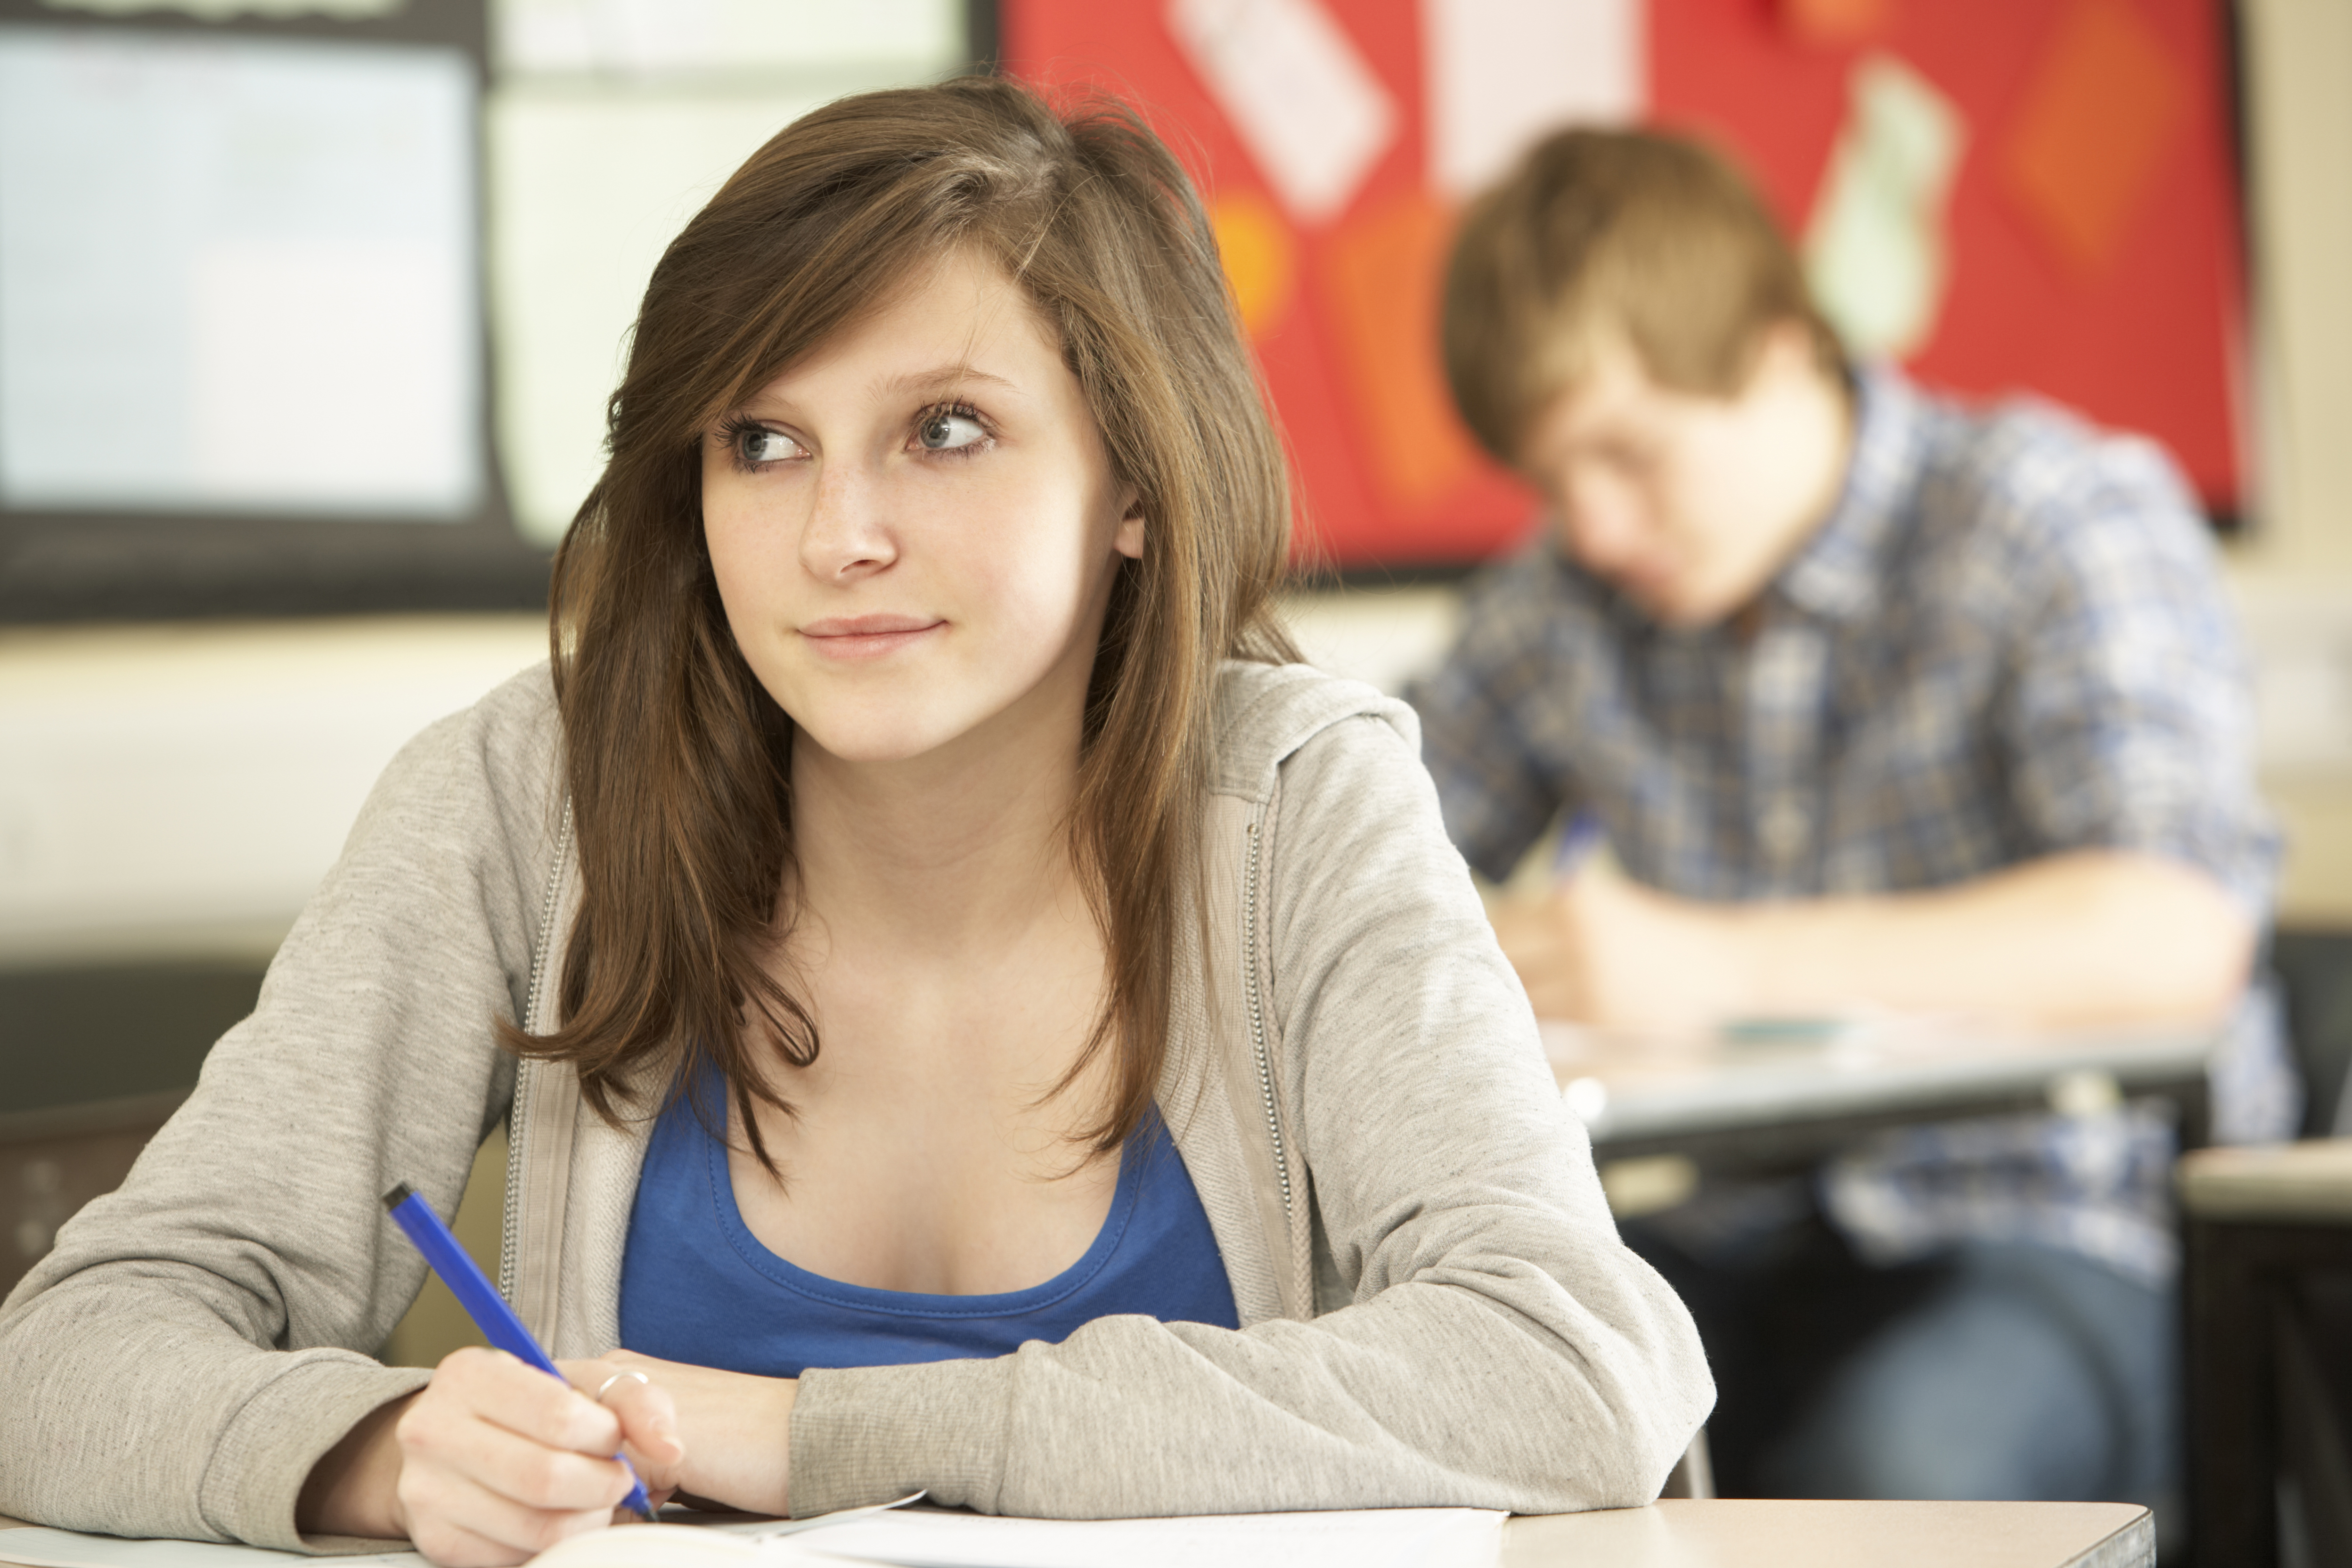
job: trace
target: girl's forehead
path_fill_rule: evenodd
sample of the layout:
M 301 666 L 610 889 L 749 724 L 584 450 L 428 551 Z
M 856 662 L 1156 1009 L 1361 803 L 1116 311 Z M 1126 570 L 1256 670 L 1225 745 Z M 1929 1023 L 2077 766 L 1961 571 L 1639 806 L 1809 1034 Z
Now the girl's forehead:
M 887 394 L 942 390 L 961 380 L 1016 385 L 1064 366 L 1058 333 L 1026 289 L 989 258 L 963 252 L 908 270 L 864 310 L 779 369 L 751 379 L 741 395 L 746 403 L 816 389 Z

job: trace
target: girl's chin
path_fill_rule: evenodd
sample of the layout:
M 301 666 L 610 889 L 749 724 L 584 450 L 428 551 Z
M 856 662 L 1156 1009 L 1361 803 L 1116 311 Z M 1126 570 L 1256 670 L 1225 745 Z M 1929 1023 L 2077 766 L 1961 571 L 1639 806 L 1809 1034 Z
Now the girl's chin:
M 793 694 L 802 700 L 780 704 L 793 719 L 798 734 L 833 762 L 854 766 L 899 766 L 952 753 L 961 766 L 975 764 L 1002 751 L 1016 758 L 1055 754 L 1058 722 L 1066 720 L 1074 731 L 1078 721 L 1078 701 L 1056 701 L 1051 689 L 990 685 L 974 688 L 940 677 L 929 682 L 881 682 L 861 690 L 829 689 L 816 683 Z
M 853 739 L 827 739 L 803 729 L 800 733 L 803 739 L 812 741 L 827 760 L 837 764 L 860 767 L 883 767 L 914 763 L 940 750 L 938 745 L 915 742 L 897 742 L 864 737 Z
M 940 752 L 971 732 L 972 726 L 933 721 L 878 722 L 870 712 L 846 722 L 826 722 L 822 717 L 814 724 L 795 718 L 796 735 L 832 762 L 851 766 L 887 766 L 914 763 Z

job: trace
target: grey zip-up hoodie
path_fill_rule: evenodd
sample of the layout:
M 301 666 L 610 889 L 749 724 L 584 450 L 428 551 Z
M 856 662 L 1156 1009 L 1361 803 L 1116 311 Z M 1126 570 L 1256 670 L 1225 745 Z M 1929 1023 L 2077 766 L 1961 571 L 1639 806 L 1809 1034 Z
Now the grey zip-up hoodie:
M 1352 1506 L 1468 1505 L 1542 1513 L 1649 1501 L 1706 1413 L 1713 1391 L 1689 1315 L 1660 1279 L 1617 1241 L 1582 1131 L 1561 1108 L 1526 1003 L 1442 826 L 1409 709 L 1311 668 L 1230 664 L 1221 679 L 1200 921 L 1187 919 L 1160 1103 L 1214 1231 L 1243 1328 L 1112 1317 L 1000 1358 L 807 1373 L 792 1419 L 792 1502 L 803 1514 L 928 1489 L 939 1502 L 1036 1517 L 1096 1517 Z M 422 1266 L 377 1201 L 399 1179 L 453 1211 L 479 1142 L 503 1117 L 514 1117 L 504 1286 L 556 1356 L 591 1356 L 614 1346 L 624 1238 L 650 1121 L 611 1127 L 584 1108 L 569 1068 L 514 1062 L 491 1042 L 493 1016 L 546 1022 L 577 883 L 562 826 L 558 718 L 543 667 L 425 731 L 392 763 L 266 978 L 257 1010 L 211 1051 L 197 1089 L 115 1194 L 89 1205 L 0 1310 L 0 1513 L 83 1530 L 334 1551 L 350 1543 L 298 1537 L 293 1504 L 310 1467 L 365 1413 L 426 1379 L 369 1359 L 420 1288 Z

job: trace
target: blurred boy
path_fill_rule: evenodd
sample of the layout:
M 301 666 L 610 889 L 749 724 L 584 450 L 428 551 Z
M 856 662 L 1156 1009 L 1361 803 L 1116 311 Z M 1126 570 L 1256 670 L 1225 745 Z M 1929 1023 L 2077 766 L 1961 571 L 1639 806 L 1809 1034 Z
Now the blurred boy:
M 1791 250 L 1738 174 L 1697 145 L 1651 134 L 1570 132 L 1549 139 L 1467 214 L 1445 287 L 1444 352 L 1456 399 L 1473 432 L 1549 503 L 1543 538 L 1470 587 L 1463 639 L 1417 697 L 1448 826 L 1472 865 L 1498 881 L 1563 813 L 1598 818 L 1616 864 L 1580 870 L 1538 901 L 1497 907 L 1495 924 L 1541 1016 L 1614 1025 L 1701 1027 L 1736 1017 L 1822 1016 L 1862 1005 L 2050 1025 L 2236 1020 L 2216 1087 L 2216 1126 L 2235 1136 L 2284 1132 L 2295 1095 L 2269 1009 L 2243 1003 L 2276 851 L 2252 783 L 2250 717 L 2239 653 L 2203 521 L 2164 455 L 2030 401 L 1975 411 L 1926 394 L 1888 369 L 1855 370 L 1812 304 Z M 2174 1473 L 2168 1123 L 2151 1110 L 1914 1129 L 1844 1158 L 1811 1184 L 1741 1189 L 1703 1199 L 1637 1237 L 1697 1310 L 1723 1392 L 1712 1431 L 1726 1490 L 1772 1495 L 2154 1499 Z

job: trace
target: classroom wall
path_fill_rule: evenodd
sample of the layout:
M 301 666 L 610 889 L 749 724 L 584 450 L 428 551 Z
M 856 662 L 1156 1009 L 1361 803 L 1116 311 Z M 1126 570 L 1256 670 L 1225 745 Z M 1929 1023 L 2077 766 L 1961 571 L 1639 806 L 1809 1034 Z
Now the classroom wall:
M 0 629 L 0 966 L 149 951 L 267 953 L 331 856 L 370 779 L 415 728 L 542 655 L 544 635 L 530 617 L 442 616 L 338 622 Z M 885 0 L 857 29 L 810 30 L 833 7 L 793 5 L 804 57 L 788 63 L 739 47 L 664 55 L 584 25 L 607 9 L 595 0 L 498 0 L 493 13 L 499 74 L 488 106 L 494 328 L 500 347 L 499 449 L 527 528 L 553 538 L 595 473 L 604 398 L 643 277 L 667 236 L 741 156 L 783 121 L 838 92 L 940 75 L 961 65 L 961 8 L 938 0 Z M 2292 835 L 2282 913 L 2291 921 L 2352 922 L 2352 5 L 2312 0 L 2244 0 L 2257 333 L 2252 389 L 2261 488 L 2247 539 L 2231 547 L 2231 580 L 2256 655 L 2265 782 Z M 1294 619 L 1319 659 L 1391 688 L 1439 653 L 1454 622 L 1447 590 L 1410 588 L 1294 596 Z M 718 28 L 735 6 L 690 6 Z
M 2257 320 L 2252 388 L 2260 479 L 2254 530 L 2231 552 L 2231 583 L 2255 653 L 2267 791 L 2288 835 L 2281 919 L 2308 924 L 2352 926 L 2352 5 L 2338 0 L 2242 0 L 2248 87 L 2246 108 Z

